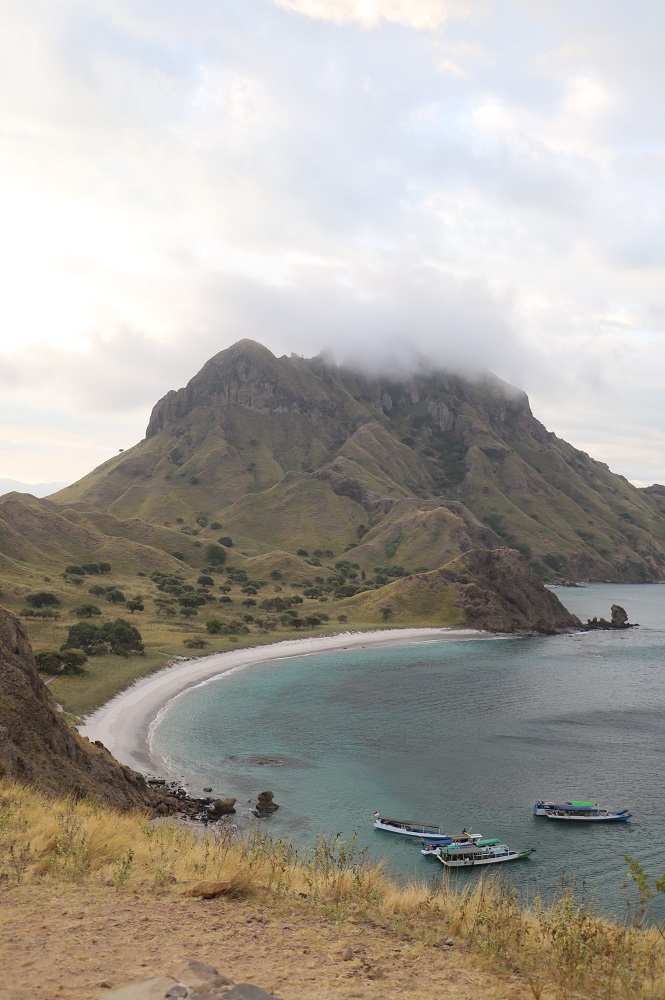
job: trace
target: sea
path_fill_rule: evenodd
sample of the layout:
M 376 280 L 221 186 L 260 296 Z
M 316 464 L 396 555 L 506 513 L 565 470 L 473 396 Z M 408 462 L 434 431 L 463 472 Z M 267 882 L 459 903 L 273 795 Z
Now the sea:
M 276 837 L 286 837 L 305 852 L 319 836 L 351 838 L 398 879 L 426 882 L 447 877 L 463 887 L 484 869 L 445 872 L 438 860 L 421 856 L 418 841 L 373 829 L 373 812 L 443 824 L 448 833 L 470 828 L 519 849 L 536 848 L 529 859 L 491 868 L 529 900 L 535 894 L 550 899 L 564 883 L 603 912 L 617 917 L 630 913 L 635 898 L 624 855 L 636 858 L 653 877 L 665 874 L 665 585 L 598 584 L 554 589 L 561 602 L 584 621 L 595 616 L 609 618 L 612 603 L 620 604 L 639 628 L 527 638 L 484 636 L 447 640 L 427 639 L 394 646 L 349 648 L 263 663 L 227 674 L 185 692 L 171 701 L 151 729 L 151 751 L 161 769 L 185 782 L 194 794 L 211 785 L 216 793 L 238 798 L 238 823 L 250 822 Z M 558 822 L 532 815 L 536 800 L 589 799 L 604 806 L 630 809 L 629 822 L 593 824 Z M 267 820 L 253 820 L 250 804 L 263 789 L 271 789 L 280 808 Z

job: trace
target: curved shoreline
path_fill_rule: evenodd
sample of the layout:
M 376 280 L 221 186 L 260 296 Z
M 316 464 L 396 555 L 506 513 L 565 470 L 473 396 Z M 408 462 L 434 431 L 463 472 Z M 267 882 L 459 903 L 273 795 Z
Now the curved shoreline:
M 366 646 L 393 645 L 412 642 L 480 637 L 489 634 L 476 629 L 444 628 L 407 628 L 320 636 L 277 642 L 262 646 L 248 647 L 175 662 L 136 682 L 86 718 L 79 728 L 80 733 L 92 741 L 100 740 L 117 760 L 143 773 L 155 773 L 161 770 L 151 757 L 149 745 L 150 726 L 170 701 L 190 688 L 231 671 L 265 662 L 277 662 L 286 658 Z

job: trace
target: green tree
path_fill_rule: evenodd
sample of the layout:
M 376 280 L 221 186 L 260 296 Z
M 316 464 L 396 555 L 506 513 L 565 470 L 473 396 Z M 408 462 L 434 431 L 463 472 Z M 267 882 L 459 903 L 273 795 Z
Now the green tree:
M 209 634 L 214 635 L 222 633 L 223 623 L 220 619 L 216 618 L 211 618 L 206 623 L 206 629 Z
M 123 592 L 116 588 L 114 588 L 106 593 L 106 600 L 111 603 L 117 604 L 126 602 L 126 598 Z
M 99 629 L 101 640 L 108 642 L 112 653 L 117 655 L 128 656 L 131 652 L 142 653 L 144 649 L 141 635 L 136 627 L 123 619 L 119 618 L 114 621 L 104 623 Z
M 54 593 L 42 591 L 27 595 L 26 602 L 31 608 L 39 608 L 60 606 L 61 602 Z
M 223 547 L 214 543 L 209 543 L 205 549 L 205 563 L 214 566 L 222 565 L 226 559 L 226 553 Z
M 134 598 L 127 601 L 126 604 L 127 609 L 133 614 L 136 611 L 143 611 L 145 606 L 142 599 Z
M 80 618 L 89 618 L 102 615 L 100 608 L 92 604 L 83 604 L 73 609 L 73 614 Z

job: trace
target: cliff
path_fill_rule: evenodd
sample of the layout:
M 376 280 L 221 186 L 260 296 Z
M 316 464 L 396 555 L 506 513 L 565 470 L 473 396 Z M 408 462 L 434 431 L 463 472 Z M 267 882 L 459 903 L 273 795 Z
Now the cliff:
M 142 776 L 116 762 L 106 751 L 91 744 L 70 729 L 63 717 L 49 702 L 46 687 L 37 672 L 31 647 L 23 627 L 15 616 L 0 607 L 0 777 L 5 776 L 36 787 L 50 794 L 95 798 L 111 806 L 121 809 L 148 807 L 154 804 L 155 794 L 145 787 Z
M 496 632 L 535 632 L 550 634 L 562 630 L 582 627 L 579 619 L 568 611 L 531 571 L 524 557 L 517 551 L 503 547 L 493 550 L 474 550 L 459 557 L 437 570 L 404 578 L 377 590 L 359 594 L 338 604 L 352 618 L 378 622 L 406 621 L 418 626 L 465 626 Z

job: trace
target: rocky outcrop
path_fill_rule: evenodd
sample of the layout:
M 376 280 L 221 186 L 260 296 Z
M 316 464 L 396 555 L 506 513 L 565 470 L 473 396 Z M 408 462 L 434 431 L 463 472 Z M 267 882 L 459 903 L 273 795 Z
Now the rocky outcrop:
M 456 605 L 463 609 L 468 625 L 498 632 L 516 632 L 531 631 L 546 634 L 581 626 L 580 620 L 566 609 L 552 592 L 548 590 L 531 570 L 523 556 L 514 549 L 501 548 L 493 550 L 475 550 L 463 555 L 437 572 L 442 582 L 454 585 L 459 595 Z
M 611 620 L 609 621 L 603 618 L 597 618 L 589 619 L 584 627 L 586 631 L 595 630 L 604 630 L 625 629 L 638 627 L 637 623 L 629 623 L 627 614 L 624 608 L 614 603 L 611 607 Z
M 153 807 L 156 794 L 148 789 L 142 776 L 115 761 L 107 751 L 90 743 L 69 727 L 63 717 L 49 702 L 47 689 L 37 672 L 31 647 L 22 625 L 15 616 L 0 608 L 0 776 L 13 778 L 52 794 L 71 794 L 77 797 L 91 797 L 119 809 Z
M 278 804 L 274 802 L 274 793 L 269 790 L 261 792 L 258 796 L 257 805 L 253 811 L 255 816 L 259 818 L 263 818 L 271 814 L 279 808 Z

